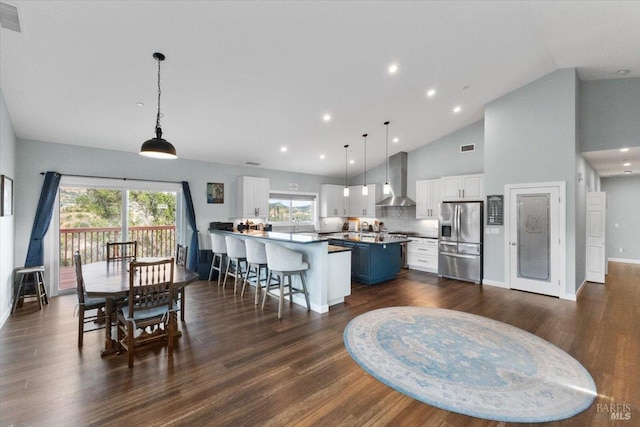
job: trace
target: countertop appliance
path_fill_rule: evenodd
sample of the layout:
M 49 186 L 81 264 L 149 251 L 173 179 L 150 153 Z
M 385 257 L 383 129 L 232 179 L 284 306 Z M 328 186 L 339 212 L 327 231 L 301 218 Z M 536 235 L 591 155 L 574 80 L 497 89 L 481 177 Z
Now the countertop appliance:
M 210 222 L 209 230 L 216 230 L 233 231 L 234 226 L 233 222 L 219 222 L 215 221 L 217 222 Z
M 482 284 L 483 272 L 483 202 L 444 202 L 440 204 L 439 217 L 439 242 L 438 275 L 442 277 L 446 277 L 473 282 L 478 284 Z

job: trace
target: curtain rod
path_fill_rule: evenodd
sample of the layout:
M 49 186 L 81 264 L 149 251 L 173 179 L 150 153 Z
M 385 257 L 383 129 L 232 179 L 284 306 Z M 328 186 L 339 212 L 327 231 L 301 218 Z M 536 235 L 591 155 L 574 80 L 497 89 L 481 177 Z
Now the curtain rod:
M 128 180 L 134 181 L 153 182 L 162 183 L 177 184 L 181 184 L 183 181 L 166 181 L 146 179 L 130 178 L 107 177 L 105 176 L 83 175 L 69 174 L 64 174 L 55 172 L 62 176 L 90 178 L 111 179 L 127 181 Z M 45 175 L 47 172 L 40 172 L 41 175 Z

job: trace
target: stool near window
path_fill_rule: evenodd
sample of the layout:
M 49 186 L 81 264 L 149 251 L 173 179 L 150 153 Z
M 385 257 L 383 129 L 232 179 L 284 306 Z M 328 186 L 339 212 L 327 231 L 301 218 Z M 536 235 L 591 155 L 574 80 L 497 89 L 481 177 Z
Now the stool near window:
M 284 297 L 287 295 L 292 303 L 293 295 L 300 293 L 304 294 L 308 312 L 310 308 L 309 296 L 306 285 L 305 276 L 305 272 L 309 267 L 309 263 L 302 261 L 303 255 L 300 253 L 292 250 L 278 244 L 266 243 L 265 246 L 267 258 L 267 266 L 269 270 L 267 281 L 266 291 L 263 298 L 262 307 L 264 309 L 266 301 L 268 295 L 277 296 L 279 300 L 278 309 L 278 319 L 282 319 L 282 310 L 284 302 Z M 294 288 L 292 281 L 292 275 L 299 275 L 302 288 Z M 278 278 L 278 284 L 272 284 L 271 280 L 274 275 Z M 272 291 L 277 288 L 278 290 L 277 294 Z

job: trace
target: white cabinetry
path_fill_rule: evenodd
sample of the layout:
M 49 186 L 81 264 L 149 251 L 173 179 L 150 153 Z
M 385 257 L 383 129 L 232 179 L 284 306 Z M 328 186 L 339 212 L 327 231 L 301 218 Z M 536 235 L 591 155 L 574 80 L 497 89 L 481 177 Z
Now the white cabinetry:
M 381 186 L 376 184 L 368 184 L 368 195 L 362 195 L 362 191 L 363 185 L 350 186 L 349 207 L 348 211 L 350 216 L 359 217 L 376 217 L 376 201 L 380 199 L 381 193 Z
M 239 218 L 261 218 L 266 219 L 268 215 L 269 195 L 269 179 L 256 177 L 240 176 L 238 179 L 238 206 L 237 210 Z
M 484 200 L 484 191 L 483 174 L 476 174 L 474 175 L 468 175 L 444 177 L 442 178 L 443 190 L 443 200 Z
M 438 205 L 442 202 L 443 194 L 443 183 L 441 179 L 437 179 L 433 180 L 421 180 L 416 182 L 416 219 L 423 219 L 438 218 Z
M 424 271 L 438 273 L 438 243 L 437 239 L 414 237 L 410 237 L 407 246 L 407 263 L 409 268 Z
M 329 184 L 322 184 L 320 194 L 320 217 L 344 217 L 348 215 L 349 202 L 349 198 L 344 196 L 344 186 Z

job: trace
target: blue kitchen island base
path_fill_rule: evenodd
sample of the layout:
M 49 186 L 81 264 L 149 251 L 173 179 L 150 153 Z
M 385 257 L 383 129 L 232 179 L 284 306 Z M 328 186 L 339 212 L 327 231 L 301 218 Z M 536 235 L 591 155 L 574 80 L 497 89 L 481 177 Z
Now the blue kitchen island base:
M 380 242 L 357 242 L 347 239 L 335 239 L 331 236 L 330 244 L 334 245 L 347 247 L 351 249 L 351 272 L 353 280 L 364 284 L 371 285 L 395 279 L 401 268 L 401 241 L 384 243 Z

